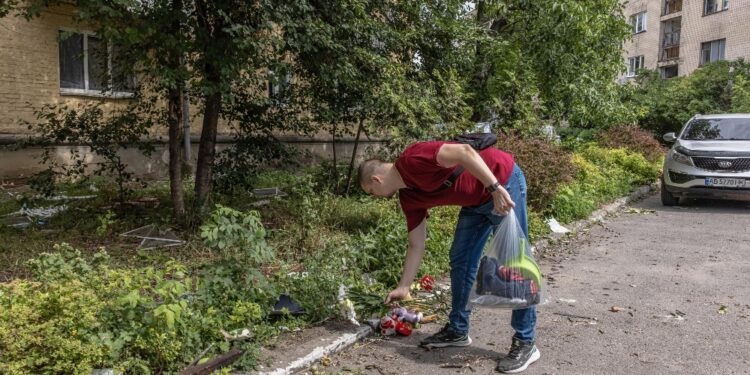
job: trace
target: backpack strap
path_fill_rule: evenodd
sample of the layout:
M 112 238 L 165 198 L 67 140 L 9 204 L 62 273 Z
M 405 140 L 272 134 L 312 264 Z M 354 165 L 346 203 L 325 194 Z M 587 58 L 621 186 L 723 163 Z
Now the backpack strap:
M 430 192 L 433 193 L 438 192 L 446 189 L 451 187 L 462 173 L 465 169 L 461 166 L 458 166 L 450 176 L 444 181 L 443 182 L 440 187 Z

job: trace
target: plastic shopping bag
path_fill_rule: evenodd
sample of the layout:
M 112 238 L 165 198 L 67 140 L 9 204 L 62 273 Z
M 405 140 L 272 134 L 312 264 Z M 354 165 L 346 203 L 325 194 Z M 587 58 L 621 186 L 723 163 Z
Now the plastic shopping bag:
M 496 229 L 492 240 L 481 259 L 476 279 L 469 298 L 469 305 L 498 308 L 519 309 L 540 304 L 543 285 L 541 270 L 533 258 L 530 246 L 513 210 L 511 210 Z

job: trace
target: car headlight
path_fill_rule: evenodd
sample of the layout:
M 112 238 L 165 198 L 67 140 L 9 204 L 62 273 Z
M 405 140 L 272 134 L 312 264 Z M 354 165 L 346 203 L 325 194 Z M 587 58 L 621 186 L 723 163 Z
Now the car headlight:
M 684 164 L 690 166 L 694 166 L 691 157 L 688 156 L 676 150 L 672 150 L 672 154 L 671 156 L 673 160 L 679 163 Z

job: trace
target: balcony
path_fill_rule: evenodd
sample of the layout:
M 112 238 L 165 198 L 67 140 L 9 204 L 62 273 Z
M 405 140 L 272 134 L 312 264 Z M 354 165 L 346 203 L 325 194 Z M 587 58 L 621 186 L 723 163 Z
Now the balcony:
M 663 50 L 662 57 L 662 61 L 677 59 L 679 58 L 679 45 L 674 45 L 670 46 L 665 46 Z
M 665 0 L 665 3 L 663 15 L 664 16 L 680 12 L 682 11 L 682 5 L 683 1 L 681 0 Z

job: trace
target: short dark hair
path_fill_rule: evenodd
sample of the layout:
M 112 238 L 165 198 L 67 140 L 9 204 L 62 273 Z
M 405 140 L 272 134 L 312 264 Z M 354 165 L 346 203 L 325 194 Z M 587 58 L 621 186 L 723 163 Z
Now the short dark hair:
M 362 186 L 369 182 L 371 177 L 375 172 L 378 167 L 384 163 L 380 160 L 376 159 L 369 159 L 359 164 L 358 171 L 358 178 L 360 186 Z

